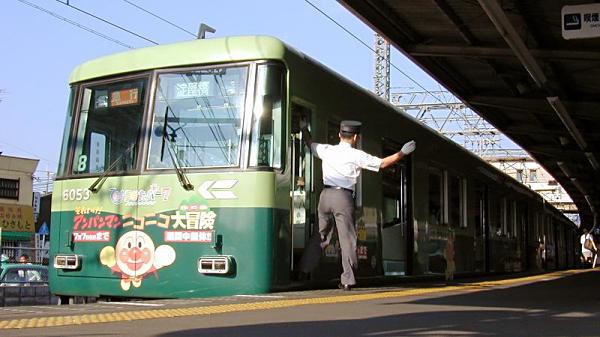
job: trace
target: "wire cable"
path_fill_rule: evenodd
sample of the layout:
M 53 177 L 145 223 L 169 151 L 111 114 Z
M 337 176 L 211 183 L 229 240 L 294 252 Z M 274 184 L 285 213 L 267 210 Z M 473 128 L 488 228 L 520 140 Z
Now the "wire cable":
M 135 48 L 116 39 L 101 33 L 93 29 L 66 18 L 44 8 L 24 0 L 16 0 L 24 4 L 44 12 L 56 18 L 75 26 L 105 39 L 130 49 Z
M 158 45 L 158 43 L 143 36 L 127 29 L 95 15 L 70 4 L 68 2 L 64 2 L 59 0 L 54 0 L 57 2 L 74 9 L 80 12 L 90 16 L 94 18 L 112 26 L 140 38 L 145 40 L 156 45 Z
M 33 156 L 49 163 L 58 164 L 55 160 L 50 160 L 46 158 L 44 158 L 36 154 L 26 150 L 20 147 L 10 143 L 3 141 L 0 140 L 0 144 L 3 144 L 9 147 L 12 147 L 18 150 Z M 9 155 L 4 154 L 7 156 Z
M 134 7 L 138 8 L 138 9 L 147 13 L 157 18 L 162 21 L 167 23 L 172 26 L 177 28 L 195 37 L 197 36 L 197 35 L 177 25 L 172 22 L 161 17 L 156 14 L 155 14 L 132 2 L 127 0 L 121 0 L 123 1 Z
M 339 27 L 374 53 L 376 52 L 371 46 L 366 43 L 330 16 L 310 1 L 308 0 L 303 0 Z M 390 61 L 390 65 L 399 72 L 420 88 L 432 96 L 433 98 L 441 103 L 446 104 L 443 102 L 422 85 L 411 77 L 406 73 L 399 68 Z

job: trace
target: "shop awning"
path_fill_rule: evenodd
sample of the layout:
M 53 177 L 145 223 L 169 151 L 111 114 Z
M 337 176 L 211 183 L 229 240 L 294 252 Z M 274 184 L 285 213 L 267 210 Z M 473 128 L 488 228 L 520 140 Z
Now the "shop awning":
M 33 233 L 27 232 L 2 231 L 1 236 L 2 243 L 3 242 L 8 240 L 15 241 L 28 241 L 32 239 L 32 237 Z

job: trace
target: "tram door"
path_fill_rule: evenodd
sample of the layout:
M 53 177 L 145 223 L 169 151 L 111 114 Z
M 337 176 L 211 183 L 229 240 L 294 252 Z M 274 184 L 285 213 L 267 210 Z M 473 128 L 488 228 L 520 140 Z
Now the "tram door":
M 291 233 L 292 236 L 291 241 L 291 263 L 290 270 L 296 269 L 308 243 L 310 233 L 310 229 L 313 223 L 315 210 L 312 206 L 312 173 L 313 159 L 304 142 L 300 128 L 300 122 L 303 118 L 310 126 L 311 109 L 296 103 L 292 103 L 291 112 L 292 116 L 291 152 L 291 189 L 290 193 L 291 197 L 291 222 L 292 226 Z
M 410 194 L 410 157 L 407 157 L 393 166 L 382 171 L 383 181 L 383 199 L 381 232 L 382 240 L 382 251 L 383 269 L 385 275 L 405 275 L 410 271 L 409 238 L 409 223 L 411 206 L 409 208 Z M 402 145 L 389 140 L 384 140 L 383 157 L 394 154 Z

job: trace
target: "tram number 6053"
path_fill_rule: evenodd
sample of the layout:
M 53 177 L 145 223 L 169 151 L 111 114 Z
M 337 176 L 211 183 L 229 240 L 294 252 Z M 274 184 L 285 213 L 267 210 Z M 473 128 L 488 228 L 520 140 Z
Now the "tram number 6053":
M 63 200 L 68 201 L 76 201 L 89 200 L 91 195 L 91 191 L 89 189 L 85 188 L 79 188 L 77 189 L 67 189 L 63 191 Z

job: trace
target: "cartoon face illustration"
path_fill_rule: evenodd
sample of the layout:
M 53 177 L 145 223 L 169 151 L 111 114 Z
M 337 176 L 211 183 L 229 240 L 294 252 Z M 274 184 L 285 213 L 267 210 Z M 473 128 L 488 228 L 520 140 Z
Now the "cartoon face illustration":
M 153 265 L 155 250 L 154 244 L 151 238 L 146 233 L 139 231 L 131 231 L 120 237 L 115 247 L 116 255 L 116 262 L 122 273 L 131 276 L 147 273 Z
M 121 274 L 121 286 L 123 290 L 129 290 L 131 283 L 135 287 L 139 287 L 143 278 L 163 267 L 170 265 L 175 261 L 176 255 L 175 251 L 170 245 L 161 245 L 155 249 L 155 245 L 151 237 L 142 231 L 133 230 L 124 234 L 119 239 L 115 247 L 107 246 L 102 249 L 99 256 L 100 262 L 110 268 L 114 273 Z

